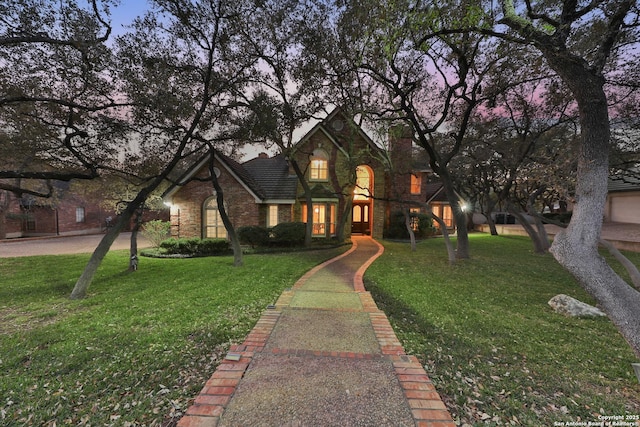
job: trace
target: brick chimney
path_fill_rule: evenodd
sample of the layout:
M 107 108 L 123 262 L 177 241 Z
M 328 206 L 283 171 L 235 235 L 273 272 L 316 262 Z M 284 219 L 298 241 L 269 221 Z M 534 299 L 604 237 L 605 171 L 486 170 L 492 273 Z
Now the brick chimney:
M 389 130 L 389 148 L 392 165 L 396 172 L 403 173 L 411 172 L 413 160 L 413 150 L 412 146 L 413 138 L 413 131 L 411 126 L 401 124 L 403 125 L 396 125 Z
M 258 158 L 263 159 L 268 159 L 269 157 L 268 153 L 264 152 L 260 152 L 258 155 Z

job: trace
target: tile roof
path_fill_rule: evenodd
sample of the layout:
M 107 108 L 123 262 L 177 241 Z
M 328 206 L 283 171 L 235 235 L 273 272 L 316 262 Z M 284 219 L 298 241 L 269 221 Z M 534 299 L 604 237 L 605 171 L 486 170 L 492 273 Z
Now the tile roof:
M 267 193 L 263 187 L 262 182 L 258 179 L 243 165 L 237 162 L 231 158 L 222 154 L 218 154 L 221 160 L 223 160 L 236 176 L 238 176 L 259 198 L 264 199 L 267 197 Z
M 640 179 L 638 175 L 628 174 L 624 174 L 616 176 L 610 176 L 608 183 L 608 192 L 634 191 L 640 191 Z
M 441 190 L 443 190 L 443 184 L 440 182 L 433 183 L 428 183 L 425 188 L 426 198 L 427 202 L 440 201 L 448 201 L 445 192 Z
M 252 179 L 260 188 L 263 195 L 262 199 L 281 200 L 294 200 L 296 196 L 296 191 L 298 183 L 297 177 L 289 174 L 289 165 L 284 155 L 280 155 L 269 158 L 258 157 L 246 162 L 241 165 Z

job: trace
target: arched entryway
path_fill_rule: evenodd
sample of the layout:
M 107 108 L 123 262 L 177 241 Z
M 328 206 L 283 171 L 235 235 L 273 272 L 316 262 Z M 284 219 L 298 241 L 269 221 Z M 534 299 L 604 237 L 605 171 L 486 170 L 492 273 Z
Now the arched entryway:
M 352 216 L 352 226 L 351 230 L 352 234 L 360 234 L 371 235 L 373 220 L 373 190 L 374 176 L 373 171 L 369 166 L 361 165 L 356 168 L 356 186 L 354 190 Z

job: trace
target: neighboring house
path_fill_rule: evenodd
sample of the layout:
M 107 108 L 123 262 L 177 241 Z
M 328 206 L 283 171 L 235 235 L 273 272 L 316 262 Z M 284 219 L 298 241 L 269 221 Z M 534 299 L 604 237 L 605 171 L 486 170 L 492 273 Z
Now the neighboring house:
M 289 155 L 300 167 L 310 188 L 313 214 L 313 238 L 329 238 L 338 235 L 339 227 L 344 226 L 344 236 L 348 237 L 351 233 L 382 237 L 392 212 L 412 204 L 400 202 L 413 200 L 425 204 L 427 173 L 425 168 L 414 169 L 412 157 L 412 135 L 406 132 L 390 139 L 390 157 L 373 142 L 362 129 L 336 109 L 301 138 Z M 291 164 L 284 155 L 269 157 L 265 154 L 241 164 L 220 153 L 214 157 L 214 170 L 224 192 L 225 207 L 234 227 L 251 226 L 273 227 L 279 223 L 297 221 L 306 222 L 308 208 L 303 187 L 296 176 Z M 197 162 L 165 192 L 163 198 L 171 210 L 172 236 L 177 237 L 200 237 L 227 238 L 217 207 L 216 196 L 209 178 L 209 156 L 205 156 Z
M 104 230 L 106 225 L 106 218 L 110 216 L 115 218 L 115 213 L 104 211 L 98 203 L 92 202 L 72 193 L 62 191 L 65 195 L 55 200 L 42 199 L 25 195 L 21 198 L 11 195 L 8 206 L 2 218 L 4 222 L 4 236 L 0 236 L 0 238 L 14 238 L 59 235 L 68 235 L 97 233 Z
M 8 192 L 4 192 L 2 197 L 5 198 L 0 218 L 0 239 L 47 236 L 92 234 L 104 232 L 108 226 L 115 222 L 117 216 L 114 211 L 105 210 L 99 202 L 71 191 L 69 183 L 65 182 L 58 182 L 55 184 L 56 192 L 55 197 L 48 199 L 34 197 L 26 195 L 20 198 Z M 168 220 L 168 212 L 155 212 L 144 211 L 143 220 L 159 219 Z M 129 224 L 124 230 L 130 230 L 133 225 Z
M 624 176 L 617 178 L 610 178 L 608 186 L 608 194 L 605 208 L 604 221 L 608 222 L 631 223 L 640 224 L 640 179 L 635 176 Z

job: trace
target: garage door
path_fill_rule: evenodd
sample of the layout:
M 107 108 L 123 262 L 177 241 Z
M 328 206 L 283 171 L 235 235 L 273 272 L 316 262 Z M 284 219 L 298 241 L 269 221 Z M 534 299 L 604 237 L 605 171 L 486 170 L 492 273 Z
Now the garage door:
M 612 222 L 635 223 L 640 224 L 640 194 L 636 193 L 631 194 L 611 195 L 611 210 L 610 219 Z

